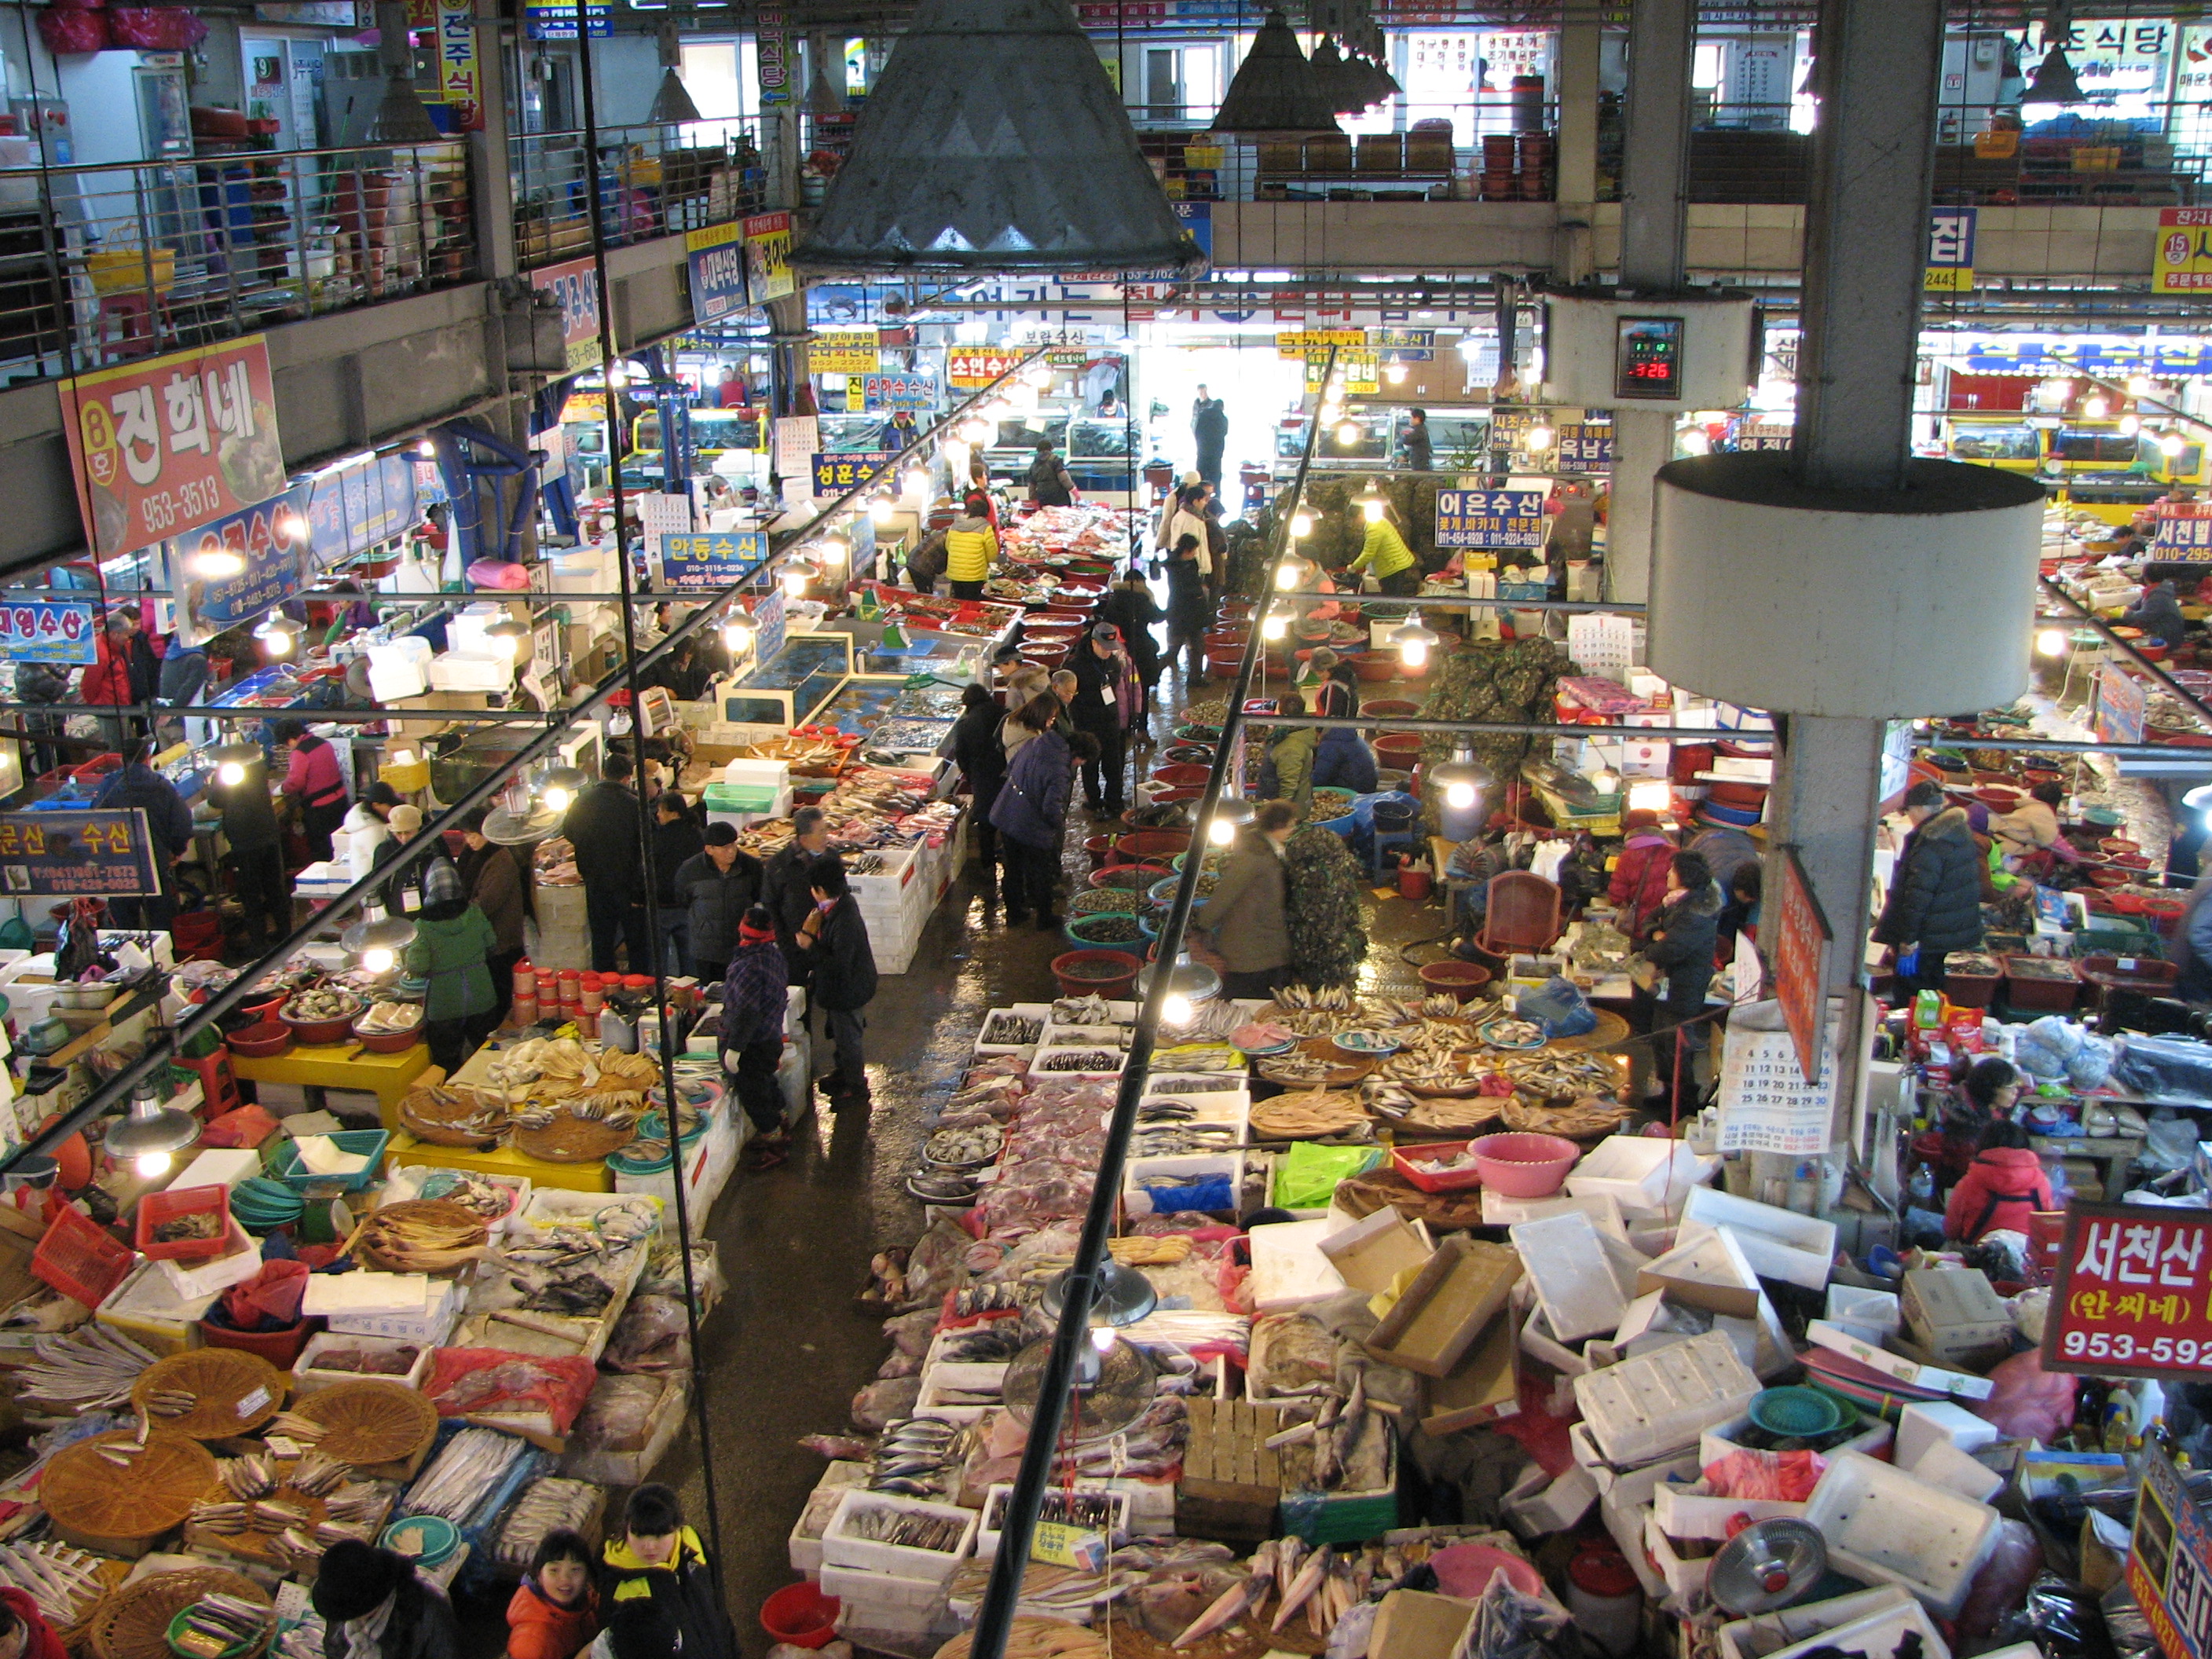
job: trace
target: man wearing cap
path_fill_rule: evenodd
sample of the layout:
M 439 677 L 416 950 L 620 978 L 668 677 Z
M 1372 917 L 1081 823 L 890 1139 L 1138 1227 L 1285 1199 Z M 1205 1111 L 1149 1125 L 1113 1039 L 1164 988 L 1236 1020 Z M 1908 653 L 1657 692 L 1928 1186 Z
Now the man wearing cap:
M 1125 736 L 1134 721 L 1141 690 L 1118 627 L 1103 621 L 1096 624 L 1069 660 L 1076 684 L 1069 710 L 1076 730 L 1091 734 L 1099 744 L 1099 757 L 1084 763 L 1084 777 L 1087 805 L 1093 816 L 1118 817 L 1124 809 Z
M 309 1600 L 325 1623 L 323 1650 L 326 1659 L 457 1659 L 458 1633 L 452 1609 L 442 1595 L 419 1579 L 410 1563 L 396 1553 L 352 1538 L 336 1541 L 320 1558 Z
M 689 968 L 702 984 L 722 981 L 736 948 L 738 933 L 746 914 L 760 896 L 763 865 L 737 847 L 737 830 L 727 823 L 715 823 L 705 830 L 702 850 L 684 862 L 675 873 L 672 885 L 677 896 L 688 903 L 688 927 L 691 958 Z

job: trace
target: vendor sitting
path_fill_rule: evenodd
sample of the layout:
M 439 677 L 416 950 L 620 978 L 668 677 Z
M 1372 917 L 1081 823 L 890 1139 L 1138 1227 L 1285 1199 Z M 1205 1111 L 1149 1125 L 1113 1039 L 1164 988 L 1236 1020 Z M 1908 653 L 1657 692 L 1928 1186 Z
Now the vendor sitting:
M 2027 1233 L 2033 1213 L 2055 1209 L 2053 1189 L 2024 1126 L 2002 1117 L 1992 1119 L 1983 1129 L 1972 1164 L 1952 1190 L 1945 1211 L 1945 1236 L 1970 1245 L 1994 1230 Z
M 2189 623 L 2182 613 L 2176 588 L 2172 580 L 2162 580 L 2146 588 L 2136 605 L 2122 614 L 2121 625 L 2140 629 L 2147 636 L 2171 649 L 2181 646 L 2187 637 Z

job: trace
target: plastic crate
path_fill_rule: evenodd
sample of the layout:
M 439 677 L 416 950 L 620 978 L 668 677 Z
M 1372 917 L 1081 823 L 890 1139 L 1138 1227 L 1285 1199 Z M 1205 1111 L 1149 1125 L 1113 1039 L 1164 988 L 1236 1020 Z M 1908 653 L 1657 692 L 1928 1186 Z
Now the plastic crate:
M 283 1141 L 268 1161 L 269 1176 L 302 1194 L 314 1188 L 331 1188 L 348 1192 L 361 1191 L 380 1177 L 381 1164 L 390 1139 L 387 1130 L 337 1131 L 328 1137 L 343 1152 L 367 1154 L 367 1162 L 361 1170 L 349 1175 L 329 1176 L 314 1174 L 301 1167 L 296 1141 Z
M 2077 959 L 2097 956 L 2164 959 L 2164 942 L 2157 933 L 2137 928 L 2087 928 L 2075 931 L 2071 939 L 2070 954 Z
M 88 1307 L 95 1308 L 128 1276 L 133 1264 L 133 1252 L 71 1206 L 61 1208 L 33 1253 L 31 1269 L 34 1277 Z
M 2180 973 L 2179 965 L 2160 960 L 2154 952 L 2140 955 L 2126 952 L 2117 954 L 2101 953 L 2081 957 L 2075 969 L 2081 979 L 2106 992 L 2117 989 L 2130 990 L 2153 997 L 2172 995 Z
M 137 1210 L 136 1240 L 138 1250 L 151 1259 L 180 1261 L 204 1260 L 222 1254 L 230 1246 L 227 1188 L 220 1184 L 149 1193 L 141 1199 Z M 217 1227 L 213 1236 L 162 1243 L 155 1238 L 155 1231 L 167 1222 L 195 1213 L 207 1213 L 216 1217 Z
M 2007 1000 L 2015 1012 L 2061 1012 L 2071 1010 L 2077 1001 L 2081 984 L 2073 963 L 2068 959 L 2012 956 L 2004 958 L 2007 972 Z M 2013 972 L 2014 964 L 2025 961 L 2060 963 L 2069 969 L 2065 977 L 2029 976 Z
M 173 1067 L 198 1079 L 202 1090 L 203 1103 L 200 1116 L 209 1121 L 238 1109 L 243 1103 L 228 1053 L 212 1025 L 203 1030 L 216 1040 L 215 1053 L 201 1057 L 178 1057 L 173 1060 Z

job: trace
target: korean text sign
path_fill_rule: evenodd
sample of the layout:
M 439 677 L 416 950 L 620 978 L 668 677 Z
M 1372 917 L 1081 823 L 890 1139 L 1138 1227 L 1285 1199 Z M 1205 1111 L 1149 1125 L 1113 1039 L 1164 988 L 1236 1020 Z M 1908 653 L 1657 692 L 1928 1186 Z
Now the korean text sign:
M 2142 1480 L 2125 1576 L 2127 1586 L 2139 1605 L 2167 1659 L 2203 1659 L 2212 1650 L 2212 1531 L 2186 1491 L 2174 1466 L 2160 1448 L 2146 1443 L 2141 1462 Z
M 1601 476 L 1610 474 L 1613 459 L 1613 428 L 1608 424 L 1588 423 L 1565 423 L 1557 428 L 1553 442 L 1558 472 Z
M 143 810 L 125 809 L 0 814 L 0 890 L 9 896 L 151 896 L 159 892 L 153 850 Z
M 863 410 L 872 412 L 899 410 L 924 410 L 933 409 L 938 402 L 938 385 L 935 374 L 927 373 L 877 372 L 861 377 Z
M 854 374 L 872 373 L 879 367 L 878 335 L 874 329 L 824 331 L 811 337 L 807 345 L 809 371 L 816 374 L 839 373 Z
M 2212 291 L 2212 208 L 2164 209 L 2160 212 L 2158 238 L 2153 268 L 2153 292 L 2163 294 Z
M 885 471 L 896 453 L 888 449 L 828 453 L 817 452 L 812 458 L 812 470 L 817 495 L 842 493 L 868 483 Z
M 1784 848 L 1776 910 L 1776 923 L 1771 947 L 1777 993 L 1807 1083 L 1818 1084 L 1823 1067 L 1827 989 L 1826 960 L 1832 933 L 1795 848 Z
M 1544 495 L 1538 491 L 1506 490 L 1438 491 L 1436 499 L 1436 544 L 1440 548 L 1492 549 L 1538 549 L 1543 545 L 1545 534 L 1543 517 Z
M 746 264 L 742 228 L 735 223 L 691 230 L 686 234 L 688 281 L 695 320 L 704 322 L 719 319 L 744 307 L 747 301 Z
M 62 380 L 58 392 L 89 547 L 101 558 L 118 556 L 275 495 L 287 487 L 265 339 L 258 335 L 204 349 L 180 352 Z
M 2212 562 L 2212 502 L 2191 501 L 2160 503 L 2154 538 L 2154 558 L 2171 562 Z
M 2147 683 L 2134 677 L 2121 664 L 2107 663 L 2100 667 L 2096 686 L 2094 726 L 2101 741 L 2116 744 L 2139 744 L 2144 741 L 2148 690 Z
M 957 387 L 979 387 L 988 386 L 1014 369 L 1024 360 L 1024 352 L 988 347 L 955 347 L 947 349 L 947 377 L 951 385 Z
M 793 240 L 791 216 L 787 210 L 750 216 L 743 221 L 746 257 L 747 285 L 752 303 L 757 305 L 794 294 L 797 288 L 790 261 Z
M 0 657 L 9 660 L 89 665 L 97 659 L 93 605 L 88 602 L 19 599 L 9 601 L 0 596 Z
M 2069 1205 L 2041 1358 L 2045 1370 L 2150 1376 L 2212 1376 L 2212 1212 L 2079 1202 Z
M 440 95 L 454 114 L 456 125 L 463 131 L 480 131 L 483 126 L 474 0 L 437 0 L 437 37 Z
M 314 574 L 314 532 L 310 512 L 313 486 L 304 480 L 283 494 L 176 538 L 177 563 L 185 573 L 182 590 L 187 612 L 199 629 L 216 631 L 272 609 L 308 586 Z M 243 558 L 246 568 L 237 575 L 209 580 L 189 574 L 195 554 L 225 550 Z
M 592 259 L 586 258 L 539 269 L 530 274 L 532 288 L 552 294 L 562 312 L 566 365 L 571 374 L 599 366 L 600 358 L 599 330 L 599 295 Z
M 1923 289 L 1932 292 L 1970 292 L 1973 289 L 1977 210 L 1972 207 L 1945 207 L 1931 209 Z
M 714 533 L 665 534 L 659 538 L 663 580 L 670 588 L 717 589 L 734 585 L 757 570 L 769 556 L 769 542 L 764 532 Z

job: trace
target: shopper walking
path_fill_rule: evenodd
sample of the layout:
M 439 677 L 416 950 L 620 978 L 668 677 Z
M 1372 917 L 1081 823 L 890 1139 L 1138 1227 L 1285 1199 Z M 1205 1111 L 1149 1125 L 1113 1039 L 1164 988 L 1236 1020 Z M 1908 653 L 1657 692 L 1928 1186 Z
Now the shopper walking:
M 1875 942 L 1892 946 L 1898 958 L 1898 991 L 1907 999 L 1923 988 L 1942 989 L 1947 954 L 1978 948 L 1983 938 L 1981 906 L 1984 866 L 1964 810 L 1949 805 L 1939 785 L 1924 780 L 1913 785 L 1904 798 L 1905 814 L 1913 827 L 1905 840 L 1892 878 L 1887 899 L 1872 934 Z
M 465 850 L 458 866 L 464 890 L 491 925 L 495 944 L 486 960 L 494 990 L 489 1024 L 476 1035 L 485 1037 L 503 1021 L 513 1000 L 514 972 L 525 951 L 526 896 L 520 867 L 511 848 L 490 842 L 483 831 L 489 809 L 478 808 L 464 821 L 462 833 Z
M 704 834 L 698 816 L 680 792 L 667 789 L 655 799 L 653 805 L 655 823 L 653 840 L 657 931 L 664 947 L 659 953 L 668 973 L 678 975 L 690 972 L 692 953 L 689 929 L 690 903 L 677 884 L 677 873 L 704 848 Z
M 49 714 L 25 714 L 21 724 L 31 742 L 27 775 L 35 779 L 54 770 L 60 765 L 65 721 L 63 716 Z M 69 696 L 69 671 L 64 666 L 47 663 L 30 662 L 17 665 L 15 678 L 15 699 L 32 704 L 50 705 L 64 701 Z
M 1621 823 L 1626 837 L 1612 876 L 1607 896 L 1617 910 L 1619 929 L 1632 939 L 1640 939 L 1645 925 L 1666 900 L 1674 842 L 1662 828 L 1658 812 L 1648 808 L 1633 808 L 1626 814 Z
M 799 931 L 813 908 L 808 880 L 814 865 L 827 854 L 831 836 L 821 808 L 806 805 L 793 813 L 793 839 L 767 860 L 762 882 L 762 902 L 770 912 L 790 973 L 790 983 L 804 986 L 808 964 L 798 940 Z
M 1432 446 L 1425 410 L 1418 408 L 1410 410 L 1407 429 L 1401 440 L 1405 469 L 1414 472 L 1426 472 L 1433 470 Z
M 219 775 L 211 793 L 220 810 L 234 891 L 241 911 L 246 950 L 256 957 L 291 933 L 292 902 L 284 869 L 281 829 L 270 795 L 266 763 L 258 755 L 241 765 L 241 775 L 236 784 L 222 784 Z
M 1216 565 L 1211 550 L 1210 524 L 1204 510 L 1207 487 L 1202 481 L 1186 484 L 1177 492 L 1162 519 L 1158 541 L 1160 548 L 1172 561 L 1185 536 L 1194 538 L 1194 557 L 1202 588 L 1211 584 Z
M 782 1060 L 788 1005 L 788 969 L 775 939 L 775 921 L 764 907 L 756 903 L 741 920 L 725 981 L 720 1035 L 726 1068 L 733 1075 L 735 1093 L 752 1127 L 751 1146 L 758 1150 L 757 1167 L 783 1160 L 780 1148 L 789 1142 L 776 1077 Z
M 1054 896 L 1073 785 L 1073 757 L 1069 743 L 1055 729 L 1059 702 L 1047 692 L 1036 697 L 1006 717 L 1006 725 L 1023 734 L 989 814 L 992 825 L 1000 832 L 1006 864 L 1005 918 L 1009 926 L 1022 924 L 1034 913 L 1041 932 L 1059 927 Z
M 1098 744 L 1099 757 L 1084 766 L 1086 803 L 1094 817 L 1117 817 L 1123 811 L 1127 733 L 1134 722 L 1140 693 L 1133 664 L 1125 651 L 1120 629 L 1110 623 L 1099 622 L 1073 654 L 1072 671 L 1077 682 L 1070 708 L 1077 730 L 1090 734 Z
M 989 499 L 979 492 L 970 492 L 963 500 L 963 513 L 945 533 L 945 572 L 950 580 L 954 599 L 974 600 L 982 599 L 984 584 L 1000 550 L 997 535 L 988 519 Z
M 1196 399 L 1190 406 L 1190 436 L 1198 447 L 1198 476 L 1218 489 L 1221 483 L 1221 452 L 1229 443 L 1229 408 L 1218 398 L 1207 397 L 1205 386 L 1200 385 Z
M 174 786 L 149 764 L 153 742 L 143 736 L 131 738 L 124 749 L 125 764 L 108 777 L 93 798 L 92 807 L 108 810 L 141 809 L 145 811 L 158 891 L 151 896 L 112 898 L 109 902 L 110 911 L 118 927 L 167 931 L 178 911 L 175 860 L 192 845 L 192 817 Z
M 1141 567 L 1132 566 L 1126 571 L 1120 584 L 1109 591 L 1100 602 L 1097 615 L 1118 628 L 1137 675 L 1139 694 L 1133 729 L 1133 740 L 1141 746 L 1147 739 L 1146 718 L 1152 705 L 1152 694 L 1162 671 L 1161 652 L 1154 628 L 1166 616 L 1152 598 Z
M 1036 444 L 1036 456 L 1027 473 L 1030 501 L 1039 506 L 1064 507 L 1074 504 L 1074 481 L 1050 440 L 1040 438 Z
M 1705 1027 L 1683 1025 L 1702 1013 L 1714 972 L 1717 927 L 1723 898 L 1702 854 L 1682 849 L 1670 856 L 1667 898 L 1653 915 L 1637 954 L 1650 968 L 1638 981 L 1632 1002 L 1632 1021 L 1642 1033 L 1652 1033 L 1653 1087 L 1648 1094 L 1670 1093 L 1679 1064 L 1680 1084 L 1694 1089 L 1691 1070 L 1694 1055 L 1705 1048 Z
M 726 822 L 709 824 L 704 834 L 702 849 L 679 869 L 673 883 L 678 895 L 688 899 L 690 971 L 702 985 L 720 981 L 726 974 L 744 918 L 759 899 L 763 871 L 761 862 L 738 848 L 736 828 Z
M 809 961 L 811 1000 L 824 1011 L 827 1036 L 835 1052 L 834 1069 L 819 1081 L 825 1092 L 849 1105 L 866 1106 L 870 1099 L 863 1054 L 865 1011 L 878 989 L 878 974 L 866 925 L 840 860 L 824 855 L 811 867 L 807 878 L 813 908 L 799 931 L 799 943 Z
M 291 717 L 276 721 L 271 729 L 275 741 L 290 750 L 290 763 L 280 790 L 298 807 L 310 862 L 326 861 L 333 856 L 332 833 L 345 818 L 348 800 L 345 780 L 335 750 L 326 739 L 309 730 L 304 720 Z
M 1006 716 L 987 690 L 972 683 L 963 692 L 963 712 L 950 734 L 951 755 L 970 793 L 969 820 L 975 830 L 975 845 L 987 884 L 995 881 L 997 863 L 997 833 L 990 816 L 1007 771 L 1008 759 L 1000 731 Z
M 424 881 L 424 907 L 416 919 L 416 935 L 404 954 L 406 968 L 424 978 L 424 1036 L 433 1061 L 452 1076 L 480 1041 L 482 1018 L 495 1012 L 489 960 L 498 943 L 490 922 L 465 894 L 459 874 L 449 861 L 435 860 Z
M 1208 683 L 1203 650 L 1209 615 L 1203 569 L 1200 562 L 1200 539 L 1192 532 L 1180 534 L 1166 558 L 1168 643 L 1163 666 L 1171 672 L 1180 656 L 1185 659 L 1186 689 L 1194 689 Z
M 1297 824 L 1298 811 L 1285 800 L 1261 801 L 1250 825 L 1240 832 L 1211 896 L 1193 915 L 1193 922 L 1208 935 L 1225 965 L 1223 979 L 1224 994 L 1233 999 L 1268 999 L 1287 981 L 1291 953 L 1286 917 L 1287 886 L 1284 848 Z
M 634 769 L 629 756 L 613 750 L 604 759 L 600 781 L 580 793 L 563 818 L 562 834 L 570 843 L 585 892 L 594 971 L 605 974 L 620 969 L 619 946 L 627 941 L 630 971 L 644 973 L 653 958 L 654 948 L 641 856 L 641 809 L 630 781 Z

